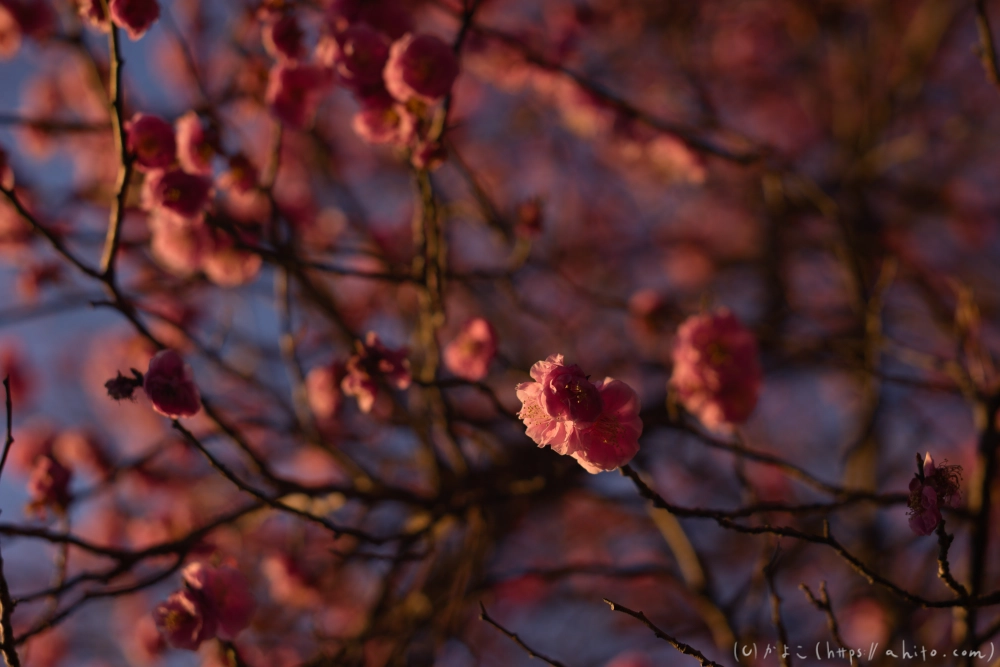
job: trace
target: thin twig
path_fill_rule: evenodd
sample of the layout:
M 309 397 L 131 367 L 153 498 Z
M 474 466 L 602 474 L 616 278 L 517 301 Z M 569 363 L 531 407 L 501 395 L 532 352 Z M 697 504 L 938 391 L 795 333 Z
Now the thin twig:
M 0 555 L 0 634 L 0 649 L 7 667 L 20 667 L 20 661 L 15 648 L 13 627 L 11 618 L 14 606 L 6 578 L 3 572 L 3 562 L 2 555 Z M 13 442 L 12 429 L 12 403 L 9 376 L 4 379 L 7 431 L 3 455 L 0 461 L 0 472 L 6 460 L 9 450 Z
M 693 657 L 699 661 L 703 667 L 723 667 L 718 663 L 713 661 L 696 649 L 689 645 L 680 641 L 664 632 L 650 621 L 643 612 L 632 610 L 608 599 L 604 598 L 604 602 L 609 605 L 612 611 L 617 611 L 625 614 L 637 619 L 653 631 L 658 638 L 669 643 L 677 650 L 681 653 Z
M 481 601 L 480 608 L 481 610 L 480 619 L 490 624 L 516 643 L 520 647 L 528 653 L 529 657 L 539 659 L 555 667 L 566 667 L 563 663 L 547 657 L 535 651 L 530 647 L 515 633 L 508 630 L 488 615 L 487 610 Z

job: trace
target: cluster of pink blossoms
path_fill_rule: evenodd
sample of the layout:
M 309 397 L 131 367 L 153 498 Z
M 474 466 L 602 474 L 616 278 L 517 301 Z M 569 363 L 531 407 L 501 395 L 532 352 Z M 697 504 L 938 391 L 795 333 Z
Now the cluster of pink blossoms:
M 555 354 L 533 365 L 529 373 L 535 381 L 518 384 L 516 392 L 523 405 L 518 415 L 527 427 L 527 435 L 540 446 L 550 446 L 559 454 L 572 456 L 590 473 L 613 470 L 628 463 L 639 450 L 638 439 L 642 432 L 642 422 L 639 416 L 640 402 L 634 390 L 625 383 L 609 377 L 593 384 L 577 365 L 565 365 L 563 355 Z
M 937 466 L 928 452 L 922 464 L 909 485 L 909 525 L 915 534 L 924 536 L 932 534 L 942 519 L 941 507 L 957 508 L 961 502 L 960 484 L 961 480 L 961 466 L 944 464 Z
M 216 637 L 226 640 L 231 640 L 249 625 L 256 608 L 256 604 L 247 579 L 238 570 L 227 566 L 213 567 L 193 562 L 182 571 L 185 586 L 155 608 L 153 615 L 156 626 L 167 642 L 175 648 L 197 650 L 201 643 Z
M 406 11 L 391 0 L 364 2 L 356 0 L 336 0 L 328 8 L 326 29 L 316 48 L 314 62 L 304 62 L 303 32 L 290 5 L 277 2 L 266 3 L 259 12 L 262 23 L 262 40 L 266 50 L 276 61 L 270 72 L 266 98 L 275 116 L 290 126 L 302 128 L 311 124 L 322 97 L 332 83 L 337 82 L 353 93 L 361 108 L 352 121 L 358 135 L 370 143 L 395 145 L 408 148 L 415 166 L 433 168 L 443 157 L 443 148 L 430 137 L 432 108 L 449 93 L 459 73 L 458 61 L 450 45 L 435 36 L 413 33 L 412 19 Z
M 175 127 L 157 116 L 139 113 L 126 123 L 127 149 L 133 157 L 136 169 L 146 173 L 141 204 L 149 212 L 150 244 L 152 254 L 166 270 L 185 277 L 200 270 L 215 284 L 225 287 L 233 287 L 246 283 L 257 275 L 262 263 L 259 255 L 238 249 L 233 235 L 206 225 L 204 217 L 213 197 L 212 163 L 217 143 L 194 111 L 178 118 Z M 230 161 L 241 167 L 242 178 L 236 180 L 228 173 L 219 178 L 220 186 L 245 191 L 246 175 L 254 173 L 243 164 L 244 158 L 237 156 Z M 245 230 L 236 230 L 236 234 L 242 238 L 248 235 Z
M 745 422 L 756 406 L 762 381 L 762 375 L 755 338 L 729 310 L 720 309 L 713 313 L 690 317 L 679 327 L 673 353 L 673 373 L 670 382 L 676 391 L 683 406 L 710 429 L 724 429 L 733 424 Z

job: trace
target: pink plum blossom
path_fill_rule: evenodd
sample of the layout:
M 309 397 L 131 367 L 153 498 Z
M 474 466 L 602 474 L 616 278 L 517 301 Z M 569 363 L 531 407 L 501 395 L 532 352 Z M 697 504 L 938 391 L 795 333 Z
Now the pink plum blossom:
M 642 432 L 642 423 L 639 416 L 640 402 L 634 390 L 625 383 L 609 377 L 596 384 L 591 383 L 576 364 L 567 366 L 562 355 L 556 354 L 536 363 L 530 371 L 535 381 L 517 385 L 517 396 L 523 404 L 519 416 L 527 427 L 527 435 L 540 446 L 550 446 L 559 454 L 572 456 L 590 473 L 613 470 L 629 462 L 639 450 L 638 439 Z
M 960 486 L 961 480 L 961 466 L 944 464 L 937 466 L 930 454 L 926 453 L 921 469 L 909 483 L 909 525 L 915 534 L 923 536 L 932 534 L 942 519 L 941 508 L 945 507 L 956 508 L 960 506 L 961 500 Z
M 361 103 L 361 110 L 353 117 L 352 126 L 356 133 L 367 142 L 374 144 L 391 143 L 404 146 L 413 137 L 415 130 L 415 119 L 408 109 L 387 95 L 383 94 L 365 98 Z
M 258 174 L 257 169 L 251 161 L 244 154 L 238 154 L 229 159 L 229 169 L 220 176 L 218 183 L 219 187 L 224 190 L 233 190 L 239 193 L 248 193 L 258 185 Z
M 112 21 L 120 27 L 125 29 L 132 40 L 139 40 L 159 17 L 160 9 L 157 0 L 109 0 L 109 8 Z
M 417 99 L 430 104 L 439 100 L 449 93 L 459 71 L 458 62 L 450 46 L 440 39 L 431 35 L 418 35 L 408 34 L 392 44 L 384 72 L 385 85 L 391 95 L 401 102 Z
M 79 15 L 90 23 L 94 27 L 105 32 L 109 30 L 109 24 L 102 0 L 76 0 L 77 7 Z
M 443 350 L 444 365 L 457 376 L 472 381 L 478 381 L 487 376 L 489 365 L 497 353 L 497 333 L 489 322 L 483 318 L 475 318 L 466 323 L 455 338 Z
M 166 171 L 155 171 L 147 177 L 143 191 L 143 206 L 149 210 L 163 209 L 184 220 L 196 220 L 203 214 L 211 199 L 213 192 L 212 181 L 202 176 L 187 173 L 179 169 L 173 169 Z
M 153 614 L 156 627 L 171 646 L 192 651 L 197 650 L 201 643 L 215 637 L 218 621 L 208 608 L 199 591 L 181 590 L 171 595 L 167 600 L 156 607 Z
M 173 419 L 192 416 L 200 411 L 201 407 L 200 393 L 193 379 L 193 373 L 191 368 L 175 350 L 167 349 L 155 354 L 150 360 L 148 369 L 144 377 L 143 389 L 149 398 L 156 412 Z
M 261 256 L 251 251 L 238 248 L 232 236 L 228 232 L 212 229 L 207 234 L 207 244 L 201 260 L 201 267 L 208 279 L 217 285 L 224 287 L 235 287 L 248 283 L 254 279 L 260 270 L 262 263 Z
M 319 66 L 294 63 L 277 63 L 270 71 L 266 93 L 266 100 L 271 110 L 278 119 L 294 128 L 306 128 L 311 124 L 323 94 L 328 84 L 328 77 Z
M 36 459 L 28 483 L 28 491 L 30 499 L 29 507 L 39 513 L 44 514 L 45 508 L 50 508 L 58 512 L 63 512 L 69 503 L 69 484 L 71 480 L 71 471 L 65 467 L 53 456 L 49 454 L 45 454 Z
M 377 377 L 381 377 L 398 389 L 406 389 L 411 383 L 410 367 L 407 349 L 391 350 L 385 347 L 374 332 L 369 332 L 364 343 L 357 341 L 357 353 L 347 361 L 346 374 L 341 383 L 341 389 L 345 395 L 356 397 L 361 411 L 367 413 L 371 411 L 378 389 Z
M 175 161 L 177 150 L 174 128 L 159 116 L 137 113 L 125 125 L 127 150 L 134 155 L 136 168 L 142 171 L 168 168 Z
M 302 39 L 304 35 L 294 14 L 286 13 L 266 22 L 262 31 L 262 40 L 266 51 L 275 59 L 292 61 L 300 59 L 303 53 Z
M 381 86 L 383 70 L 388 59 L 391 41 L 385 34 L 364 23 L 358 23 L 337 34 L 324 39 L 321 51 L 323 63 L 333 68 L 341 83 L 359 92 L 373 86 Z
M 756 339 L 728 309 L 721 309 L 713 313 L 690 317 L 679 327 L 673 353 L 674 368 L 670 383 L 675 388 L 684 407 L 710 429 L 723 428 L 746 421 L 757 404 L 762 378 Z
M 211 161 L 214 151 L 208 135 L 204 128 L 201 120 L 195 112 L 191 111 L 182 116 L 175 122 L 176 132 L 177 159 L 183 170 L 187 173 L 206 176 L 212 173 Z
M 213 567 L 200 563 L 192 563 L 183 569 L 182 576 L 189 589 L 201 595 L 209 615 L 213 617 L 217 624 L 219 638 L 232 639 L 248 626 L 256 610 L 256 604 L 249 583 L 244 575 L 233 567 L 225 566 Z
M 313 413 L 318 420 L 327 421 L 333 418 L 341 405 L 343 398 L 340 387 L 342 381 L 346 374 L 346 366 L 342 363 L 334 363 L 329 365 L 315 368 L 310 371 L 306 378 L 306 386 L 309 404 Z

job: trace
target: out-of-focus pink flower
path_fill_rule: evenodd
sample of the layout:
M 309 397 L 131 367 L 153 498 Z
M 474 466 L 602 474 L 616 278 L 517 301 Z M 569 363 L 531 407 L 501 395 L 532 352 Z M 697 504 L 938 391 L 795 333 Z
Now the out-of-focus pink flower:
M 384 70 L 384 78 L 386 86 L 391 95 L 400 101 L 405 102 L 415 98 L 430 104 L 439 100 L 449 93 L 459 71 L 458 62 L 450 46 L 435 36 L 409 34 L 393 43 L 390 49 L 389 57 Z
M 136 167 L 141 171 L 147 171 L 167 168 L 176 160 L 177 146 L 173 127 L 159 116 L 137 113 L 125 125 L 127 150 L 134 155 Z
M 275 116 L 284 123 L 296 128 L 306 128 L 311 124 L 322 97 L 329 83 L 328 77 L 319 66 L 295 63 L 277 63 L 270 71 L 266 93 L 266 100 Z
M 28 491 L 30 499 L 29 508 L 39 513 L 43 513 L 46 508 L 62 513 L 69 504 L 69 486 L 71 479 L 71 471 L 65 467 L 51 455 L 47 454 L 36 458 L 28 484 Z
M 279 604 L 297 608 L 312 608 L 318 606 L 322 601 L 319 591 L 308 581 L 298 565 L 290 556 L 282 554 L 267 557 L 263 562 L 261 568 L 264 575 L 268 580 L 271 598 Z
M 193 275 L 201 268 L 203 255 L 208 244 L 208 234 L 205 224 L 200 220 L 189 222 L 163 209 L 155 209 L 150 215 L 148 221 L 151 234 L 150 245 L 151 254 L 158 264 L 171 274 L 182 277 Z
M 334 69 L 340 82 L 358 92 L 370 87 L 381 85 L 383 70 L 388 59 L 391 41 L 385 34 L 364 23 L 358 23 L 335 35 L 325 38 L 318 50 L 318 56 L 323 64 Z
M 110 0 L 109 7 L 112 21 L 120 27 L 125 29 L 132 40 L 139 40 L 159 17 L 160 9 L 157 0 Z
M 201 216 L 211 200 L 213 189 L 211 180 L 202 176 L 187 173 L 179 169 L 172 169 L 168 171 L 156 171 L 147 176 L 143 191 L 143 206 L 149 210 L 163 209 L 185 220 L 196 220 Z
M 914 533 L 924 536 L 932 534 L 942 518 L 941 507 L 957 508 L 961 502 L 960 484 L 961 480 L 961 466 L 944 464 L 937 466 L 928 451 L 920 470 L 909 483 L 909 524 Z
M 472 381 L 482 380 L 488 373 L 489 365 L 497 353 L 497 333 L 489 322 L 483 318 L 475 318 L 466 323 L 455 338 L 444 348 L 443 357 L 446 368 L 457 376 Z
M 13 58 L 19 50 L 22 39 L 22 31 L 14 10 L 5 4 L 0 2 L 0 60 L 7 60 Z
M 529 239 L 534 239 L 540 236 L 542 231 L 543 215 L 542 202 L 540 198 L 535 197 L 521 203 L 517 209 L 517 221 L 515 231 L 518 237 Z
M 49 36 L 54 32 L 56 25 L 56 16 L 50 4 L 45 0 L 0 0 L 0 8 L 13 20 L 14 25 L 5 28 L 12 30 L 16 29 L 17 37 L 12 43 L 16 47 L 20 42 L 20 33 L 36 39 L 43 39 Z
M 107 32 L 110 26 L 104 7 L 102 0 L 76 0 L 79 15 L 94 27 L 102 31 Z
M 234 568 L 228 566 L 212 567 L 199 563 L 192 563 L 183 570 L 182 575 L 187 586 L 201 595 L 207 609 L 217 622 L 219 638 L 232 639 L 248 626 L 256 609 L 256 604 L 249 583 L 244 575 Z
M 225 231 L 213 229 L 208 232 L 208 243 L 201 261 L 201 267 L 211 282 L 223 287 L 236 287 L 252 281 L 258 273 L 262 264 L 262 258 L 256 253 L 238 248 L 232 236 Z
M 212 175 L 211 159 L 215 152 L 209 137 L 203 126 L 201 119 L 194 111 L 190 111 L 179 118 L 175 123 L 176 131 L 176 147 L 177 159 L 183 170 L 191 174 L 204 175 Z
M 267 21 L 262 29 L 262 40 L 266 51 L 277 60 L 289 60 L 294 61 L 300 59 L 303 53 L 302 41 L 303 37 L 303 32 L 294 14 L 286 13 L 277 18 Z
M 341 32 L 353 25 L 366 24 L 387 35 L 392 39 L 397 39 L 412 31 L 413 27 L 411 12 L 396 0 L 335 0 L 328 6 L 328 18 L 333 32 Z
M 523 404 L 519 416 L 527 427 L 527 435 L 540 446 L 550 446 L 559 454 L 573 456 L 587 472 L 595 473 L 614 469 L 629 462 L 639 450 L 638 439 L 642 432 L 639 399 L 633 389 L 623 382 L 608 378 L 596 384 L 591 383 L 577 365 L 565 366 L 563 355 L 557 354 L 535 364 L 530 371 L 535 381 L 517 385 L 517 395 Z
M 182 590 L 173 594 L 165 601 L 157 606 L 153 613 L 155 625 L 168 643 L 175 648 L 197 650 L 201 643 L 215 637 L 217 625 L 216 617 L 209 611 L 202 596 L 197 591 Z
M 258 174 L 257 169 L 251 161 L 243 154 L 238 154 L 229 159 L 229 168 L 219 179 L 219 187 L 224 190 L 233 190 L 239 193 L 246 193 L 254 189 L 258 183 Z
M 102 479 L 107 477 L 113 468 L 103 445 L 93 434 L 83 431 L 74 429 L 61 432 L 53 442 L 53 452 L 57 459 L 64 462 L 77 470 L 82 469 L 88 470 L 97 477 Z
M 172 419 L 191 416 L 198 413 L 201 408 L 200 393 L 194 381 L 192 369 L 176 351 L 168 349 L 159 352 L 150 360 L 148 369 L 144 377 L 143 387 L 153 406 L 154 410 Z
M 320 420 L 330 420 L 335 416 L 343 400 L 340 385 L 346 374 L 346 366 L 342 363 L 335 363 L 315 368 L 310 371 L 306 378 L 306 386 L 309 404 L 312 411 L 316 418 Z
M 348 360 L 346 368 L 347 373 L 340 386 L 345 395 L 355 396 L 362 412 L 368 413 L 373 406 L 378 387 L 376 377 L 381 376 L 398 389 L 406 389 L 411 383 L 410 367 L 407 349 L 391 350 L 385 347 L 374 332 L 369 332 L 364 343 L 357 341 L 357 353 Z
M 383 94 L 365 98 L 361 103 L 361 110 L 354 116 L 352 125 L 356 133 L 367 142 L 375 144 L 393 143 L 404 146 L 413 137 L 415 129 L 414 117 L 403 105 L 397 102 L 387 95 Z
M 441 142 L 435 141 L 422 141 L 415 146 L 411 155 L 411 164 L 418 169 L 425 169 L 429 171 L 434 171 L 446 161 L 447 157 L 447 150 Z
M 690 317 L 679 327 L 673 353 L 674 367 L 671 382 L 685 408 L 700 419 L 706 427 L 714 429 L 746 421 L 757 404 L 762 378 L 756 339 L 728 309 L 721 309 L 713 313 Z

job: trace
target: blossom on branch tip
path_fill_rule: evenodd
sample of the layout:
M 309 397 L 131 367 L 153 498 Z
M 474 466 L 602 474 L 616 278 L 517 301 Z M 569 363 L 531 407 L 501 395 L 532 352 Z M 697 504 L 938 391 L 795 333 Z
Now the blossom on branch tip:
M 192 416 L 200 411 L 201 407 L 200 393 L 193 379 L 193 373 L 191 368 L 176 351 L 167 349 L 159 352 L 151 358 L 144 380 L 143 387 L 155 410 L 161 414 L 173 419 Z
M 125 29 L 132 40 L 139 40 L 160 16 L 160 9 L 157 0 L 109 0 L 109 8 L 112 21 L 120 27 Z
M 670 384 L 677 392 L 682 405 L 710 429 L 723 428 L 746 421 L 756 406 L 762 381 L 762 371 L 759 363 L 757 343 L 752 333 L 727 309 L 720 309 L 714 313 L 690 317 L 679 327 L 673 353 L 674 366 Z
M 948 464 L 936 465 L 930 453 L 926 453 L 924 460 L 920 462 L 919 469 L 909 484 L 909 526 L 915 534 L 924 536 L 932 534 L 942 519 L 941 507 L 957 508 L 961 502 L 960 485 L 961 481 L 961 466 Z
M 134 156 L 136 168 L 142 171 L 168 168 L 176 159 L 177 149 L 174 128 L 159 116 L 138 113 L 125 123 L 126 141 L 126 148 Z
M 527 435 L 540 446 L 550 446 L 559 454 L 572 456 L 590 473 L 613 470 L 629 462 L 639 450 L 638 439 L 642 432 L 642 422 L 639 416 L 640 402 L 634 390 L 625 383 L 609 377 L 595 384 L 590 382 L 577 365 L 565 365 L 563 355 L 555 354 L 533 365 L 530 376 L 536 381 L 519 384 L 516 389 L 522 408 L 518 415 L 527 427 Z
M 392 44 L 384 70 L 385 85 L 391 95 L 401 102 L 417 99 L 429 104 L 436 102 L 449 93 L 459 73 L 459 65 L 452 48 L 442 40 L 432 35 L 418 35 L 408 34 Z

